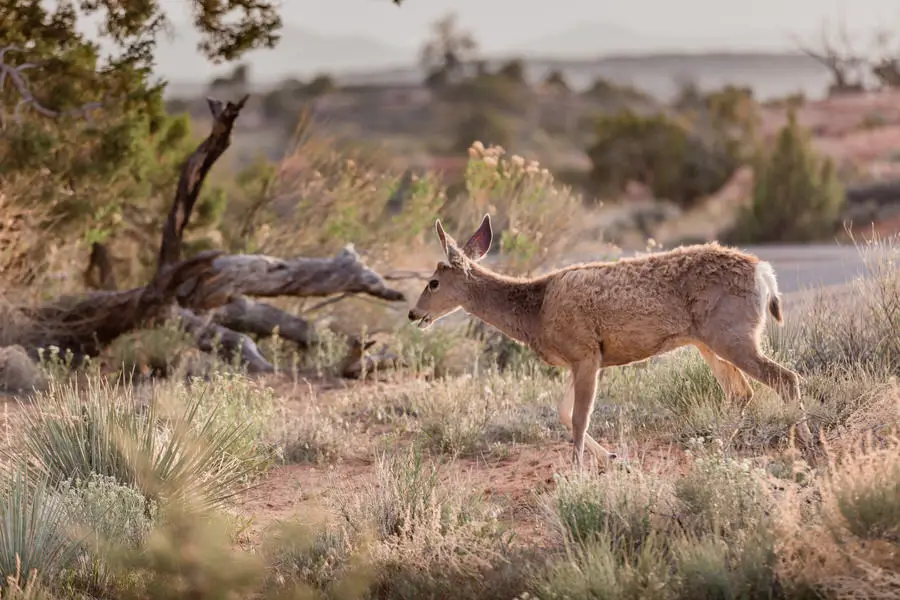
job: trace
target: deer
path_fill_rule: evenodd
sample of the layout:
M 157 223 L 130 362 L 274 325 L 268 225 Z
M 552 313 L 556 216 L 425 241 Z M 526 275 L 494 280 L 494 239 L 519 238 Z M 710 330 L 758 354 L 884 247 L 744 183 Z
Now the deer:
M 801 376 L 766 356 L 761 349 L 761 336 L 768 315 L 783 327 L 782 301 L 773 265 L 749 253 L 714 242 L 682 246 L 666 251 L 612 261 L 574 264 L 534 277 L 511 277 L 493 271 L 479 263 L 491 248 L 493 233 L 489 214 L 485 214 L 479 227 L 462 247 L 444 230 L 439 218 L 434 225 L 446 260 L 439 261 L 414 307 L 408 311 L 408 320 L 423 330 L 460 309 L 534 351 L 546 364 L 569 370 L 568 389 L 558 404 L 558 418 L 572 436 L 574 466 L 582 469 L 585 447 L 605 469 L 618 457 L 587 434 L 598 384 L 603 369 L 643 362 L 689 344 L 697 348 L 729 401 L 739 403 L 741 418 L 754 393 L 747 376 L 771 388 L 783 399 L 798 403 L 803 417 L 796 428 L 802 442 L 809 444 L 811 439 L 800 391 Z

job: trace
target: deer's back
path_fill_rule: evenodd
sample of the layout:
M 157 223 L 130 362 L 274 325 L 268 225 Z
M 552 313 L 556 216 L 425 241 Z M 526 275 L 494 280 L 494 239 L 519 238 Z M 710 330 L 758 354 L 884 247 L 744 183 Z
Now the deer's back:
M 584 347 L 584 352 L 599 351 L 602 342 L 604 354 L 615 364 L 624 364 L 681 345 L 693 335 L 697 325 L 715 306 L 724 295 L 756 298 L 755 268 L 759 260 L 751 255 L 715 243 L 683 247 L 666 252 L 614 262 L 579 265 L 560 270 L 549 277 L 542 313 L 548 343 L 555 347 L 563 344 Z

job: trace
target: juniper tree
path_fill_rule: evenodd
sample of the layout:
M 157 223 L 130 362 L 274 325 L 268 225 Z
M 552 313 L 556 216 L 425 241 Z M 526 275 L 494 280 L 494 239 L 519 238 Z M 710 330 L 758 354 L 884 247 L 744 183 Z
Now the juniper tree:
M 31 244 L 23 260 L 35 266 L 49 249 L 81 239 L 89 242 L 115 237 L 134 240 L 139 262 L 152 261 L 158 227 L 178 175 L 178 167 L 193 143 L 187 115 L 169 116 L 163 105 L 164 82 L 154 77 L 152 69 L 155 46 L 163 37 L 168 23 L 160 0 L 59 0 L 54 7 L 40 0 L 0 0 L 0 65 L 0 193 L 4 193 L 6 206 L 33 213 L 30 225 L 41 238 L 41 244 Z M 214 62 L 229 61 L 254 48 L 274 46 L 280 22 L 274 3 L 267 0 L 185 0 L 201 38 L 197 49 Z M 222 194 L 210 190 L 199 204 L 193 220 L 194 229 L 210 225 L 222 211 Z M 100 19 L 99 36 L 114 49 L 102 56 L 99 45 L 82 33 L 87 19 Z

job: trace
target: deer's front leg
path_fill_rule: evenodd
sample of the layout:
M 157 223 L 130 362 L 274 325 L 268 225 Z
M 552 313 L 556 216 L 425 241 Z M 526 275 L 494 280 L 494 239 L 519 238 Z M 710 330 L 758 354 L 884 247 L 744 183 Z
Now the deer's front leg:
M 598 360 L 588 360 L 577 364 L 573 370 L 573 407 L 571 420 L 574 448 L 574 461 L 579 470 L 582 466 L 585 442 L 589 440 L 588 446 L 597 459 L 605 464 L 614 456 L 589 436 L 587 432 L 593 407 L 597 384 L 597 377 L 600 366 Z
M 573 416 L 573 412 L 575 405 L 575 385 L 577 368 L 573 368 L 571 372 L 570 381 L 562 398 L 558 405 L 558 411 L 560 422 L 574 437 Z M 586 432 L 588 424 L 586 422 L 583 435 L 583 443 L 599 463 L 607 466 L 611 460 L 615 459 L 617 455 L 611 452 L 595 440 Z M 594 378 L 594 391 L 590 393 L 592 399 L 596 392 L 596 375 Z M 588 408 L 588 418 L 592 409 Z

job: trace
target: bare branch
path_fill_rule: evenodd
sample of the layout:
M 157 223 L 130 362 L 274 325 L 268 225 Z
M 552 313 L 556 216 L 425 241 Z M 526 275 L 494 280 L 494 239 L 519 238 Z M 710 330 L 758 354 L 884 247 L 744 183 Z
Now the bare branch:
M 309 297 L 323 297 L 338 294 L 364 294 L 392 302 L 405 300 L 403 293 L 388 286 L 382 277 L 363 263 L 351 244 L 332 258 L 299 258 L 284 260 L 262 255 L 225 255 L 214 261 L 214 273 L 212 278 L 195 282 L 186 282 L 179 291 L 179 304 L 195 310 L 206 310 L 227 304 L 237 296 L 271 297 L 282 296 Z
M 24 108 L 29 106 L 43 116 L 54 118 L 65 116 L 81 115 L 90 120 L 90 112 L 103 107 L 103 102 L 90 102 L 76 108 L 66 111 L 58 111 L 52 110 L 40 104 L 34 97 L 29 88 L 27 78 L 22 72 L 39 66 L 35 63 L 24 63 L 17 66 L 11 65 L 6 62 L 6 53 L 11 52 L 25 53 L 22 49 L 15 46 L 6 46 L 0 50 L 0 94 L 4 90 L 7 80 L 10 80 L 21 98 L 13 111 L 13 117 L 16 122 L 21 122 L 21 112 Z
M 327 299 L 316 304 L 302 311 L 303 314 L 310 313 L 325 307 L 329 305 L 337 303 L 354 295 L 350 293 L 343 293 L 343 294 Z
M 231 144 L 231 133 L 235 122 L 249 97 L 245 95 L 236 103 L 220 101 L 212 98 L 206 99 L 214 119 L 210 134 L 186 160 L 182 169 L 174 199 L 164 226 L 158 261 L 158 269 L 179 260 L 181 256 L 183 234 L 191 215 L 193 208 L 209 170 Z

